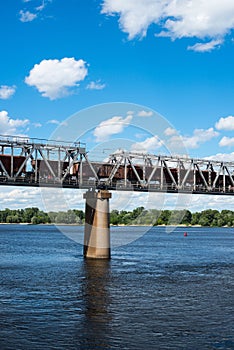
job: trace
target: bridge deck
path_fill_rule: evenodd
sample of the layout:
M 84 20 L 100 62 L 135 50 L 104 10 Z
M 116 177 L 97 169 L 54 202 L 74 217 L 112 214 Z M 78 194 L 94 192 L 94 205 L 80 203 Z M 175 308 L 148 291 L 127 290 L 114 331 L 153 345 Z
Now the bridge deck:
M 94 185 L 87 183 L 80 184 L 75 181 L 61 182 L 56 181 L 52 180 L 36 182 L 30 182 L 24 179 L 25 178 L 14 180 L 15 179 L 9 180 L 5 178 L 0 177 L 0 186 L 10 186 L 33 187 L 38 187 L 36 188 L 42 187 L 55 188 L 80 189 L 87 189 L 85 190 L 94 189 L 106 189 L 112 191 L 129 191 L 146 192 L 169 193 L 197 194 L 222 195 L 234 195 L 233 189 L 223 192 L 220 188 L 216 188 L 211 191 L 205 189 L 201 189 L 194 190 L 189 187 L 180 189 L 174 188 L 167 186 L 160 188 L 160 186 L 149 186 L 141 187 L 133 185 L 122 186 L 105 184 L 98 184 Z

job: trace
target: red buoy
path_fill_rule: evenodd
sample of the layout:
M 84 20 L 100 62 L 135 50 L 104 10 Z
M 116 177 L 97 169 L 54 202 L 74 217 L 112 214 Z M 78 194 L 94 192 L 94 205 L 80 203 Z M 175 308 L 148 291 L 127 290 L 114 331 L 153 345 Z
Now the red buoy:
M 187 235 L 187 232 L 184 232 L 184 237 L 187 237 L 188 233 Z

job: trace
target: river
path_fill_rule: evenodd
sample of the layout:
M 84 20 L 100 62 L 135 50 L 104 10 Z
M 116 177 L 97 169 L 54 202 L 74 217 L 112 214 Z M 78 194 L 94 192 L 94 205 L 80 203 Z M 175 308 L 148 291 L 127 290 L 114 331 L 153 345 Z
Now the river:
M 70 233 L 66 235 L 56 226 L 11 225 L 0 225 L 0 350 L 95 349 L 114 349 L 157 350 L 179 349 L 190 350 L 234 349 L 233 327 L 234 323 L 233 301 L 234 267 L 234 228 L 177 228 L 169 232 L 165 227 L 144 228 L 138 227 L 112 227 L 111 232 L 113 242 L 129 237 L 129 243 L 123 246 L 113 243 L 112 256 L 111 261 L 91 260 L 84 260 L 82 256 L 82 246 L 69 238 L 73 234 L 83 235 L 83 227 L 62 227 Z M 136 232 L 138 239 L 131 241 Z M 188 235 L 184 237 L 185 229 Z

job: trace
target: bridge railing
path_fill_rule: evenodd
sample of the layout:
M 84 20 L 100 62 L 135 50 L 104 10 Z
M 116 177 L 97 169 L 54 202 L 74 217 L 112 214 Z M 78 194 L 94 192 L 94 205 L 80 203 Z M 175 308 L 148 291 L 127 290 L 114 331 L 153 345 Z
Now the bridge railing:
M 74 147 L 80 147 L 85 148 L 86 144 L 79 141 L 74 141 L 52 140 L 37 138 L 33 138 L 25 136 L 0 135 L 0 143 L 1 147 L 12 147 L 10 146 L 17 147 L 22 147 L 32 145 L 36 145 L 44 147 L 56 147 L 54 148 L 61 147 L 67 148 Z

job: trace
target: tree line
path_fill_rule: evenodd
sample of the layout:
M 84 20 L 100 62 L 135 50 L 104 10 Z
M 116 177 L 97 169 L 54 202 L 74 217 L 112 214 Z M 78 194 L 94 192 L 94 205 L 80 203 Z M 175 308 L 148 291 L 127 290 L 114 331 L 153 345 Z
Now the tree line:
M 19 223 L 42 224 L 47 224 L 51 223 L 60 224 L 83 224 L 84 220 L 84 211 L 80 210 L 73 209 L 66 212 L 49 212 L 47 213 L 35 207 L 30 208 L 12 210 L 10 209 L 0 210 L 0 223 Z
M 163 210 L 151 209 L 147 210 L 143 207 L 139 207 L 131 211 L 119 210 L 112 210 L 110 214 L 110 223 L 113 225 L 150 225 L 154 226 L 161 225 L 180 225 L 178 224 L 186 225 L 215 226 L 221 227 L 223 226 L 234 227 L 234 211 L 226 210 L 219 211 L 210 209 L 199 212 L 192 213 L 188 210 Z M 42 224 L 76 224 L 80 225 L 84 224 L 85 216 L 83 210 L 71 209 L 65 212 L 61 211 L 57 212 L 45 212 L 35 207 L 29 208 L 12 210 L 10 209 L 0 210 L 0 223 L 19 223 Z
M 234 227 L 234 211 L 226 210 L 219 211 L 210 209 L 199 212 L 192 213 L 188 210 L 159 210 L 153 209 L 147 210 L 143 207 L 139 207 L 131 211 L 122 211 L 114 210 L 111 212 L 110 219 L 111 224 L 116 225 L 150 225 L 154 226 L 161 225 L 185 225 L 216 226 L 220 227 L 225 226 Z

